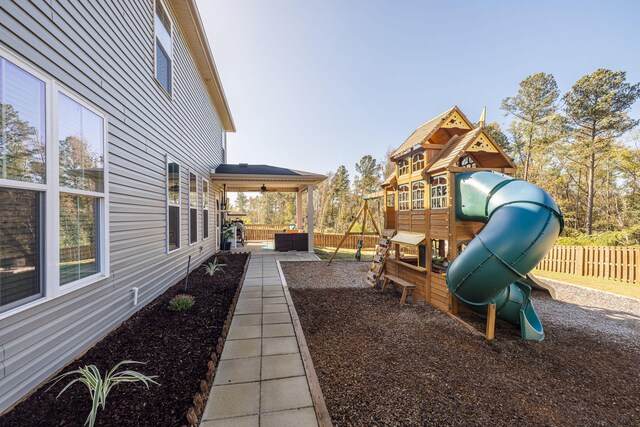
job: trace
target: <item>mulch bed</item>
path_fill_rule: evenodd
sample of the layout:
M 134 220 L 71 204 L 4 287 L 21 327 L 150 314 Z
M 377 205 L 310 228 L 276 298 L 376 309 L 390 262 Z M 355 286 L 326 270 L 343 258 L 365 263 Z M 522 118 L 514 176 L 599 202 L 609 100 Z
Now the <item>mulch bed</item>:
M 218 273 L 212 277 L 204 274 L 204 268 L 199 268 L 190 274 L 187 293 L 195 297 L 195 306 L 184 314 L 167 309 L 169 300 L 177 294 L 185 293 L 183 282 L 176 284 L 135 314 L 79 358 L 63 369 L 61 373 L 94 363 L 102 373 L 124 359 L 146 362 L 146 365 L 125 365 L 125 368 L 137 370 L 147 375 L 158 375 L 159 386 L 151 385 L 149 390 L 139 383 L 119 385 L 108 395 L 106 409 L 98 412 L 96 426 L 186 426 L 186 413 L 206 376 L 211 355 L 215 350 L 235 294 L 241 281 L 248 255 L 244 254 L 225 255 L 224 274 Z M 63 381 L 47 392 L 46 384 L 0 419 L 1 426 L 82 426 L 91 408 L 89 393 L 84 385 L 76 384 L 56 399 L 58 393 L 68 381 Z
M 523 342 L 515 326 L 498 321 L 495 340 L 491 342 L 472 332 L 445 314 L 423 303 L 399 307 L 399 295 L 383 294 L 369 287 L 364 279 L 369 263 L 335 262 L 328 266 L 326 262 L 306 263 L 282 263 L 292 298 L 299 316 L 330 415 L 336 426 L 367 425 L 375 426 L 472 425 L 488 425 L 497 426 L 640 425 L 640 316 L 576 305 L 553 300 L 541 292 L 534 293 L 534 303 L 544 325 L 546 337 L 543 342 Z M 466 318 L 479 329 L 485 324 L 477 315 Z

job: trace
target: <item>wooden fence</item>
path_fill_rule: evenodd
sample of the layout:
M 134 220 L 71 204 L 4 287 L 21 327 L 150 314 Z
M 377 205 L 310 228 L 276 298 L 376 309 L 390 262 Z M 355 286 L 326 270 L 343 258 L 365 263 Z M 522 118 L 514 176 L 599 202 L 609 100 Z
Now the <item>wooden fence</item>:
M 634 283 L 640 283 L 640 247 L 587 246 L 554 246 L 544 259 L 540 262 L 536 268 L 546 271 L 573 274 L 590 277 L 594 277 Z
M 294 224 L 245 224 L 245 239 L 249 241 L 260 241 L 273 240 L 275 233 L 282 232 L 290 228 Z
M 535 267 L 539 270 L 572 274 L 589 277 L 602 278 L 631 283 L 640 283 L 640 247 L 580 246 L 554 246 L 544 259 Z M 259 224 L 246 225 L 246 232 L 247 240 L 272 240 L 275 233 L 290 228 L 288 224 L 269 225 Z M 319 247 L 337 247 L 344 234 L 322 233 L 315 233 L 314 237 L 315 245 Z M 378 237 L 369 235 L 363 238 L 363 249 L 373 249 L 378 242 Z M 356 249 L 360 236 L 352 235 L 347 238 L 342 247 L 346 249 Z
M 358 244 L 359 239 L 363 238 L 363 249 L 374 249 L 379 242 L 379 237 L 374 235 L 367 235 L 362 238 L 362 237 L 358 235 L 349 235 L 343 244 L 342 247 L 346 249 L 356 249 Z M 314 242 L 315 246 L 324 247 L 336 247 L 344 236 L 343 234 L 314 233 Z

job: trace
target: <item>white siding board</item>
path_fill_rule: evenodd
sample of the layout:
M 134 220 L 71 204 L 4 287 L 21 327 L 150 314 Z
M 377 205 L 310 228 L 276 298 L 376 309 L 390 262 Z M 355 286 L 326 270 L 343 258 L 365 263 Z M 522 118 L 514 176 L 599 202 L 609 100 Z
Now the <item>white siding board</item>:
M 205 178 L 222 160 L 222 126 L 193 60 L 181 36 L 179 27 L 174 24 L 174 77 L 173 96 L 170 100 L 153 77 L 154 41 L 152 0 L 122 1 L 39 1 L 33 2 L 0 2 L 0 43 L 104 111 L 108 116 L 110 184 L 110 238 L 111 276 L 97 283 L 35 306 L 0 321 L 0 411 L 5 409 L 119 324 L 184 276 L 188 255 L 193 255 L 192 270 L 200 267 L 203 261 L 215 251 L 218 238 L 215 227 L 215 199 L 219 195 L 210 184 L 210 238 L 201 242 L 201 211 L 198 212 L 198 243 L 188 246 L 188 170 Z M 180 163 L 182 169 L 181 250 L 166 254 L 166 211 L 165 158 L 166 154 Z M 133 286 L 139 287 L 140 304 L 133 308 L 131 292 Z

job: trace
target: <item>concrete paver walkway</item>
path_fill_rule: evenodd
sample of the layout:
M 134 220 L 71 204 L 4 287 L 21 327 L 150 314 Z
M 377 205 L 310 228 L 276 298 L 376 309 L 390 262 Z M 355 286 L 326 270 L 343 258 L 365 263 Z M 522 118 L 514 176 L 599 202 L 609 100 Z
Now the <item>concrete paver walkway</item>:
M 244 283 L 220 360 L 214 382 L 203 416 L 201 426 L 205 427 L 222 426 L 318 426 L 317 419 L 287 302 L 284 295 L 283 284 L 277 265 L 277 260 L 318 260 L 313 254 L 293 252 L 288 253 L 252 254 Z

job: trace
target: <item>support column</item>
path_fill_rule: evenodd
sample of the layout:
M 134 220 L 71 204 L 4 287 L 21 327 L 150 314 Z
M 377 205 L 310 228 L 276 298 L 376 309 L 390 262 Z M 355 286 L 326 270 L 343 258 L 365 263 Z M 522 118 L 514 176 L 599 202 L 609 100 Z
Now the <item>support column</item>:
M 296 226 L 298 230 L 302 230 L 303 228 L 303 223 L 302 194 L 302 190 L 303 189 L 299 188 L 296 194 Z
M 313 196 L 313 185 L 307 185 L 307 213 L 308 251 L 310 253 L 314 253 L 314 219 Z

